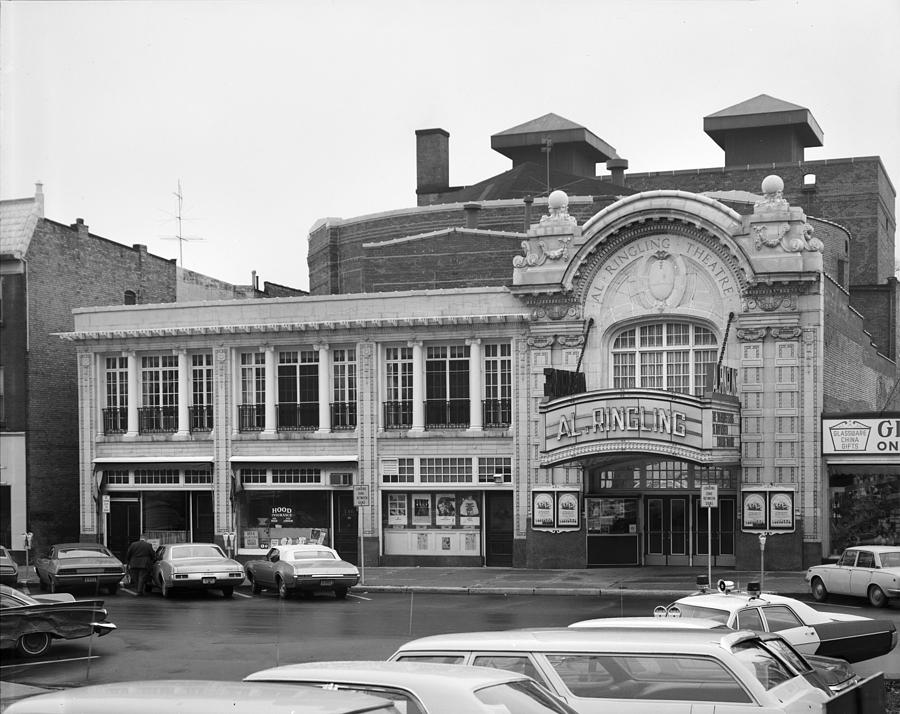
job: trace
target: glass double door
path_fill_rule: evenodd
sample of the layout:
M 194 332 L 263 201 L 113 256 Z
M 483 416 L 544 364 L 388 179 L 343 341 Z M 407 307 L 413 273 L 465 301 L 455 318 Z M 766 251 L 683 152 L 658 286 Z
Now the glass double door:
M 644 525 L 645 545 L 644 562 L 648 565 L 698 565 L 707 563 L 709 549 L 708 522 L 707 509 L 701 508 L 699 494 L 649 496 L 644 496 Z M 734 555 L 736 500 L 734 496 L 719 497 L 719 506 L 711 511 L 713 564 L 720 566 L 734 565 Z

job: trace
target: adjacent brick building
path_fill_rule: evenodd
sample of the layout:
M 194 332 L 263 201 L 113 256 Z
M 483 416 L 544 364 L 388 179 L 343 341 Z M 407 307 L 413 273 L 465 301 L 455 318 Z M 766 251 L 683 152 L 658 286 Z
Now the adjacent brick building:
M 55 335 L 73 329 L 72 309 L 83 306 L 164 303 L 231 298 L 255 298 L 278 294 L 304 294 L 300 291 L 267 285 L 260 291 L 254 285 L 236 286 L 177 266 L 174 261 L 151 254 L 144 245 L 127 246 L 91 233 L 82 218 L 67 226 L 45 217 L 43 187 L 38 183 L 34 198 L 0 201 L 0 285 L 2 289 L 2 321 L 0 329 L 0 439 L 2 446 L 2 482 L 0 486 L 0 542 L 16 551 L 23 550 L 22 532 L 33 531 L 36 552 L 53 542 L 78 540 L 78 512 L 71 507 L 77 501 L 79 464 L 76 367 L 73 348 Z

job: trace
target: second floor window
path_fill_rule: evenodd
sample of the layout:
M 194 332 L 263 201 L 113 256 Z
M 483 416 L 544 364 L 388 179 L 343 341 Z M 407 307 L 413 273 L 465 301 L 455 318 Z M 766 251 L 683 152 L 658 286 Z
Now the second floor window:
M 332 353 L 333 376 L 332 413 L 332 427 L 339 429 L 352 429 L 356 427 L 357 377 L 356 349 L 335 349 Z
M 191 387 L 192 395 L 190 419 L 192 431 L 209 431 L 212 427 L 212 411 L 213 377 L 212 354 L 191 354 Z
M 412 425 L 412 398 L 413 368 L 412 347 L 387 347 L 385 351 L 385 428 L 391 429 L 402 428 L 407 428 Z
M 469 347 L 465 345 L 448 345 L 444 346 L 427 346 L 425 369 L 426 427 L 467 427 L 469 423 Z
M 509 343 L 497 344 L 489 344 L 484 345 L 484 413 L 483 418 L 485 427 L 508 427 L 511 420 L 511 347 Z
M 127 358 L 123 356 L 107 357 L 105 363 L 106 391 L 106 406 L 104 410 L 104 434 L 123 433 L 127 431 L 128 389 L 128 369 Z
M 141 357 L 141 402 L 139 430 L 144 433 L 177 431 L 178 385 L 178 355 L 148 355 Z
M 713 332 L 705 327 L 682 322 L 664 322 L 637 326 L 621 331 L 614 339 L 612 349 L 613 387 L 617 389 L 639 388 L 664 390 L 672 392 L 702 396 L 705 386 L 707 368 L 717 362 L 717 341 Z
M 278 357 L 277 387 L 278 429 L 298 429 L 305 430 L 318 428 L 318 354 L 315 350 L 281 351 Z
M 265 427 L 265 354 L 261 352 L 246 352 L 240 354 L 241 402 L 239 406 L 239 430 L 244 431 L 259 431 Z

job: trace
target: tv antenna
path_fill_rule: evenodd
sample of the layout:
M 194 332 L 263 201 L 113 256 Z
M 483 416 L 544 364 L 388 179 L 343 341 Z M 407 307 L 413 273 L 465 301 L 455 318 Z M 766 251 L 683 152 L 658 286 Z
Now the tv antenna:
M 179 244 L 179 258 L 178 262 L 179 266 L 183 268 L 183 244 L 187 241 L 201 241 L 205 238 L 194 236 L 183 236 L 183 229 L 183 196 L 180 178 L 177 184 L 178 189 L 174 194 L 177 198 L 177 211 L 176 218 L 178 227 L 177 234 L 173 236 L 161 236 L 165 240 L 178 240 Z

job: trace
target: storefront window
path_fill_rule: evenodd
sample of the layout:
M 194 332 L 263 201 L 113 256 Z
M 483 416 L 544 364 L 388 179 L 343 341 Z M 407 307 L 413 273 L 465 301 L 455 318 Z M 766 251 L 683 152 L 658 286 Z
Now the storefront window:
M 214 532 L 211 491 L 144 491 L 142 495 L 143 521 L 143 531 L 147 533 L 151 541 L 158 544 L 188 542 L 211 542 L 214 537 Z
M 900 545 L 900 478 L 895 474 L 867 474 L 863 475 L 832 475 L 830 480 L 832 508 L 832 553 L 841 553 L 847 546 L 877 544 Z
M 482 521 L 482 507 L 480 494 L 466 491 L 449 493 L 443 492 L 388 492 L 383 494 L 383 506 L 385 538 L 385 555 L 405 554 L 430 555 L 481 555 L 480 532 Z
M 328 531 L 330 522 L 328 493 L 323 491 L 289 491 L 254 490 L 241 493 L 238 497 L 238 515 L 240 526 L 240 548 L 267 549 L 275 544 L 296 544 L 308 542 L 324 543 L 328 541 Z
M 638 499 L 626 498 L 587 498 L 588 532 L 594 534 L 637 534 L 638 516 Z

